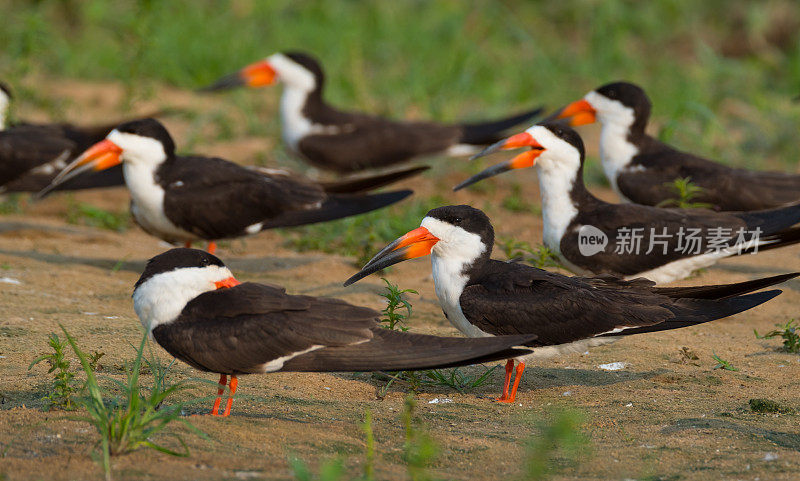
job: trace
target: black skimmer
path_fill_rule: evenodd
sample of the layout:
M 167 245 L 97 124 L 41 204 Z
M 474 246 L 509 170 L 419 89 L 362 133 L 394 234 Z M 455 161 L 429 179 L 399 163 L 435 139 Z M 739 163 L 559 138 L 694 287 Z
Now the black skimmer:
M 209 241 L 209 251 L 213 253 L 215 246 L 213 241 L 256 234 L 265 229 L 294 226 L 333 220 L 367 212 L 398 202 L 411 194 L 409 190 L 380 193 L 340 193 L 349 188 L 362 190 L 371 186 L 367 179 L 344 182 L 327 186 L 281 171 L 246 168 L 220 158 L 176 155 L 174 141 L 162 124 L 153 119 L 143 119 L 122 124 L 112 131 L 106 138 L 89 149 L 67 167 L 41 195 L 45 195 L 52 188 L 83 173 L 106 169 L 122 162 L 125 181 L 131 194 L 131 212 L 137 224 L 150 234 L 170 243 L 186 243 L 187 247 L 194 241 Z M 384 174 L 372 178 L 382 186 L 393 174 Z M 403 171 L 400 175 L 419 172 L 420 167 Z
M 457 190 L 480 180 L 513 169 L 535 166 L 538 174 L 542 204 L 544 244 L 558 254 L 569 269 L 578 274 L 612 274 L 631 278 L 644 277 L 658 283 L 664 283 L 683 278 L 726 257 L 775 248 L 800 242 L 800 227 L 791 227 L 800 221 L 800 204 L 771 210 L 744 212 L 717 212 L 704 209 L 665 209 L 635 204 L 612 204 L 598 199 L 587 190 L 583 181 L 584 146 L 580 136 L 570 127 L 556 123 L 545 123 L 513 136 L 490 147 L 476 157 L 502 149 L 525 147 L 531 148 L 513 159 L 489 168 L 458 185 Z
M 462 205 L 440 207 L 429 211 L 418 228 L 399 238 L 382 250 L 358 273 L 346 281 L 348 285 L 370 274 L 402 261 L 430 254 L 436 294 L 445 315 L 454 326 L 469 337 L 531 333 L 538 337 L 527 346 L 534 348 L 533 354 L 519 357 L 513 388 L 508 392 L 515 360 L 507 361 L 505 387 L 499 401 L 513 403 L 526 361 L 534 357 L 545 357 L 567 352 L 583 352 L 587 347 L 611 342 L 620 336 L 681 328 L 715 320 L 750 309 L 777 296 L 781 291 L 773 290 L 756 293 L 751 292 L 791 279 L 800 272 L 734 284 L 710 286 L 659 288 L 646 279 L 625 280 L 609 275 L 594 277 L 570 277 L 514 262 L 505 262 L 491 259 L 494 231 L 489 219 L 481 210 Z
M 56 176 L 75 156 L 103 138 L 119 123 L 109 126 L 94 126 L 86 127 L 63 123 L 47 124 L 20 122 L 12 125 L 8 123 L 8 112 L 12 94 L 8 87 L 0 82 L 0 167 L 0 192 L 38 192 L 49 184 Z M 121 166 L 110 170 L 89 175 L 61 185 L 58 190 L 73 190 L 116 186 L 124 184 Z
M 236 73 L 224 77 L 203 90 L 220 90 L 243 86 L 260 87 L 282 82 L 284 86 L 280 107 L 283 139 L 288 148 L 317 167 L 342 173 L 386 166 L 406 161 L 417 156 L 448 152 L 456 156 L 473 150 L 475 145 L 487 145 L 495 142 L 503 131 L 530 120 L 541 112 L 541 107 L 505 119 L 488 122 L 447 125 L 430 122 L 395 121 L 376 116 L 339 110 L 326 103 L 323 98 L 324 74 L 318 61 L 307 53 L 287 52 L 276 54 L 248 66 Z
M 615 191 L 626 201 L 653 206 L 657 206 L 676 197 L 672 184 L 676 179 L 687 178 L 704 190 L 693 200 L 711 205 L 715 210 L 730 211 L 764 210 L 800 201 L 800 175 L 777 172 L 755 171 L 727 166 L 674 148 L 650 136 L 645 132 L 651 109 L 651 102 L 642 87 L 626 82 L 617 82 L 608 84 L 588 93 L 584 98 L 568 105 L 557 118 L 568 118 L 572 127 L 598 121 L 602 124 L 600 140 L 600 152 L 603 169 Z
M 529 353 L 530 349 L 514 347 L 531 342 L 536 336 L 528 334 L 503 336 L 493 339 L 477 339 L 450 338 L 388 330 L 379 326 L 380 313 L 368 308 L 356 306 L 337 299 L 287 294 L 283 288 L 264 284 L 238 282 L 219 258 L 197 249 L 176 248 L 152 258 L 134 287 L 133 298 L 134 308 L 144 327 L 163 348 L 176 358 L 199 370 L 220 374 L 218 397 L 210 414 L 218 415 L 222 395 L 229 375 L 231 396 L 236 392 L 238 375 L 284 371 L 295 372 L 380 371 L 431 369 L 494 361 Z M 230 397 L 222 416 L 229 415 L 232 401 Z

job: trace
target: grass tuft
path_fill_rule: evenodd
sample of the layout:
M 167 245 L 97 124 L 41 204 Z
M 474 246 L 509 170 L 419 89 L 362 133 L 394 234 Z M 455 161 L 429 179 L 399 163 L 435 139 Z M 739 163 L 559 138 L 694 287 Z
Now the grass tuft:
M 74 419 L 90 423 L 99 433 L 100 457 L 107 481 L 111 479 L 110 457 L 133 451 L 141 447 L 147 447 L 172 456 L 188 456 L 190 450 L 179 434 L 162 432 L 176 420 L 196 434 L 207 437 L 187 420 L 181 418 L 181 411 L 190 401 L 180 401 L 164 406 L 164 402 L 190 387 L 186 382 L 167 384 L 166 377 L 168 366 L 164 368 L 151 350 L 149 359 L 144 357 L 147 340 L 145 333 L 137 350 L 134 361 L 126 365 L 125 382 L 113 380 L 123 396 L 106 399 L 107 390 L 101 387 L 90 364 L 90 359 L 78 346 L 76 341 L 62 326 L 62 330 L 74 352 L 78 357 L 86 377 L 86 397 L 77 400 L 77 405 L 86 410 L 86 415 Z M 149 389 L 140 384 L 140 368 L 146 363 L 154 374 L 154 383 Z M 156 435 L 173 439 L 180 445 L 180 449 L 173 449 L 155 440 Z
M 77 393 L 78 389 L 74 381 L 74 374 L 70 372 L 70 361 L 65 358 L 65 349 L 68 345 L 62 341 L 57 334 L 51 333 L 49 337 L 48 343 L 54 352 L 43 354 L 36 358 L 28 367 L 28 371 L 41 362 L 46 361 L 50 367 L 48 373 L 53 373 L 53 379 L 50 392 L 44 398 L 48 403 L 49 408 L 57 408 L 67 410 L 71 410 L 75 408 L 75 401 L 72 397 Z
M 561 263 L 557 254 L 543 244 L 534 248 L 528 242 L 522 241 L 518 241 L 512 238 L 504 238 L 497 242 L 498 247 L 502 250 L 507 259 L 517 261 L 521 261 L 542 269 L 549 267 L 553 267 L 562 269 L 566 269 Z
M 780 350 L 790 353 L 800 353 L 800 333 L 794 319 L 792 319 L 783 324 L 775 324 L 778 328 L 767 333 L 762 336 L 754 329 L 755 336 L 759 339 L 771 339 L 775 337 L 779 337 L 783 339 L 783 345 Z
M 665 183 L 664 185 L 670 188 L 676 197 L 660 202 L 656 207 L 698 208 L 712 208 L 713 204 L 693 201 L 698 197 L 703 194 L 704 190 L 703 188 L 692 183 L 690 176 L 683 178 L 677 178 L 672 182 Z
M 386 375 L 375 373 L 372 378 L 388 380 L 386 384 L 378 390 L 378 398 L 383 399 L 393 383 L 397 381 L 408 386 L 413 392 L 417 392 L 424 386 L 444 386 L 455 390 L 463 394 L 484 384 L 497 366 L 489 368 L 485 367 L 483 373 L 472 375 L 466 374 L 459 368 L 436 370 L 392 372 Z M 411 293 L 418 295 L 417 291 L 409 289 L 400 289 L 383 277 L 387 290 L 381 295 L 387 299 L 387 306 L 382 310 L 383 316 L 380 321 L 386 329 L 408 331 L 409 327 L 405 325 L 412 314 L 412 305 L 405 295 Z
M 554 414 L 550 420 L 538 423 L 538 434 L 530 438 L 527 444 L 525 459 L 525 480 L 540 480 L 547 479 L 558 471 L 564 464 L 576 464 L 579 457 L 584 457 L 588 446 L 588 440 L 582 432 L 580 428 L 584 421 L 583 415 L 577 411 L 565 410 Z
M 126 231 L 130 227 L 131 221 L 131 217 L 129 211 L 113 212 L 84 203 L 77 203 L 70 201 L 67 207 L 66 219 L 67 223 L 75 225 L 82 225 L 120 232 Z
M 715 352 L 712 357 L 717 363 L 712 370 L 722 369 L 729 371 L 739 371 L 739 368 L 734 367 L 729 361 L 723 359 L 718 355 Z

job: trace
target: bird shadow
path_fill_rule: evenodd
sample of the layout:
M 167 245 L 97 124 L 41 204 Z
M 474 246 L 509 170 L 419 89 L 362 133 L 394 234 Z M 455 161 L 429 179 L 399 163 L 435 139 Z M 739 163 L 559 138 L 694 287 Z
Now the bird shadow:
M 534 389 L 570 386 L 580 386 L 597 387 L 638 380 L 652 378 L 669 372 L 664 368 L 641 372 L 627 371 L 612 371 L 581 369 L 547 368 L 531 366 L 526 368 L 525 375 Z
M 765 439 L 779 446 L 800 452 L 800 434 L 787 432 L 776 431 L 763 428 L 747 426 L 735 423 L 731 421 L 721 419 L 693 418 L 683 418 L 677 420 L 670 426 L 664 427 L 661 431 L 662 434 L 671 434 L 686 430 L 695 429 L 703 429 L 726 430 L 759 438 Z

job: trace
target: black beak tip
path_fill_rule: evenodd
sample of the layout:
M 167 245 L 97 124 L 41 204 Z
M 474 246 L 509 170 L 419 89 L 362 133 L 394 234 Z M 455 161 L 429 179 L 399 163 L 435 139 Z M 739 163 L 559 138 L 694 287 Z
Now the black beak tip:
M 206 93 L 232 89 L 243 86 L 245 85 L 245 81 L 238 73 L 234 73 L 222 77 L 212 84 L 198 89 L 198 92 Z

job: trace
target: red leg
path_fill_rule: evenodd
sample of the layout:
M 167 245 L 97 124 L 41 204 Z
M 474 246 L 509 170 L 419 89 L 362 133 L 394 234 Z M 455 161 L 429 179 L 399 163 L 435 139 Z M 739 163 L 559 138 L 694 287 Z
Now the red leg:
M 499 400 L 499 402 L 510 403 L 514 403 L 519 383 L 520 383 L 523 372 L 525 368 L 525 364 L 521 361 L 517 366 L 516 373 L 512 389 L 509 398 L 505 400 Z
M 233 397 L 237 389 L 238 385 L 238 381 L 237 376 L 233 375 L 230 382 L 230 391 L 225 410 L 222 416 L 227 417 L 230 413 L 231 408 L 233 400 Z
M 508 359 L 506 365 L 505 370 L 506 374 L 503 392 L 500 398 L 497 399 L 497 401 L 504 401 L 508 399 L 509 390 L 512 372 L 514 367 L 514 359 Z
M 192 243 L 191 241 L 187 241 L 186 243 L 185 241 L 185 246 L 186 248 L 190 248 L 192 247 Z
M 218 389 L 218 395 L 216 399 L 211 412 L 210 411 L 210 415 L 217 416 L 221 401 L 221 397 L 225 390 L 227 382 L 227 377 L 225 374 L 221 374 L 218 382 L 220 386 Z
M 213 255 L 213 253 L 214 255 L 216 250 L 216 246 L 215 242 L 209 242 L 207 246 L 207 252 Z

